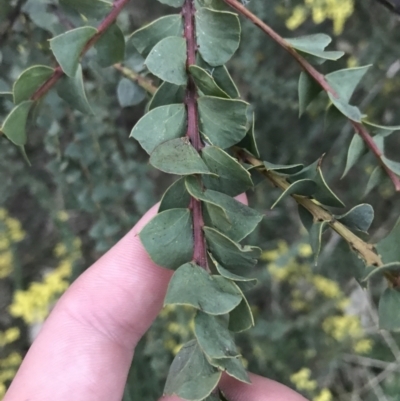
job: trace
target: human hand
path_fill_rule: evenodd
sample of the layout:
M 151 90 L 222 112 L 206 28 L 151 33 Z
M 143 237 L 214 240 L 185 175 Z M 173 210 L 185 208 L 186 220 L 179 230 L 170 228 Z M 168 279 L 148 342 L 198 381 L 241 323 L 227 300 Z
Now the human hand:
M 3 401 L 121 401 L 125 384 L 136 344 L 148 329 L 161 309 L 168 284 L 173 272 L 155 265 L 150 259 L 140 241 L 138 233 L 157 212 L 158 205 L 151 208 L 132 230 L 99 260 L 79 277 L 57 303 L 26 356 Z M 306 401 L 301 395 L 274 381 L 251 374 L 252 385 L 240 382 L 226 375 L 221 380 L 220 387 L 231 401 Z M 178 397 L 164 397 L 162 401 L 178 401 Z

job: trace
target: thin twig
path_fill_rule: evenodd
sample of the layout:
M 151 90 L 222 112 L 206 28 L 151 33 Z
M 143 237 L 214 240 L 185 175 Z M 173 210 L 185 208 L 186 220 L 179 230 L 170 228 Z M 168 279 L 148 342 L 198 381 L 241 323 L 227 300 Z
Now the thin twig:
M 114 68 L 120 72 L 127 78 L 131 80 L 136 83 L 150 94 L 152 95 L 156 92 L 158 88 L 148 79 L 128 68 L 119 63 L 118 64 L 114 64 Z
M 21 10 L 24 3 L 24 0 L 19 0 L 14 8 L 7 17 L 5 26 L 1 32 L 0 33 L 0 48 L 3 44 L 3 42 L 7 37 L 14 24 L 18 18 L 21 13 Z

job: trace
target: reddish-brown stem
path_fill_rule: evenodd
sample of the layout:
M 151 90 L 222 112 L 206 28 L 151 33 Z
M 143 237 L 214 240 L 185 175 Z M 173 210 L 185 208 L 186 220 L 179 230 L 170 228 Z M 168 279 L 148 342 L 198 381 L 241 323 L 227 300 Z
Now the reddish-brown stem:
M 187 68 L 188 78 L 185 101 L 188 119 L 187 130 L 187 136 L 195 149 L 200 152 L 204 146 L 200 137 L 199 124 L 199 120 L 197 104 L 197 92 L 195 83 L 189 72 L 189 66 L 196 64 L 196 56 L 197 46 L 195 30 L 195 11 L 194 0 L 185 0 L 182 10 L 182 14 L 184 19 L 184 34 L 187 44 Z M 194 246 L 193 257 L 193 261 L 202 268 L 207 269 L 207 260 L 206 247 L 203 229 L 204 223 L 201 201 L 191 198 L 191 204 L 193 223 Z
M 337 94 L 331 86 L 327 82 L 324 75 L 319 72 L 293 48 L 278 34 L 270 27 L 261 20 L 239 2 L 236 0 L 222 0 L 248 19 L 255 25 L 268 35 L 278 44 L 287 51 L 316 82 L 327 92 L 331 93 L 338 98 Z M 380 165 L 384 168 L 395 187 L 395 191 L 400 191 L 400 180 L 394 172 L 393 172 L 383 163 L 382 158 L 383 154 L 378 148 L 370 135 L 363 125 L 359 123 L 350 120 L 350 122 L 372 152 L 377 158 Z

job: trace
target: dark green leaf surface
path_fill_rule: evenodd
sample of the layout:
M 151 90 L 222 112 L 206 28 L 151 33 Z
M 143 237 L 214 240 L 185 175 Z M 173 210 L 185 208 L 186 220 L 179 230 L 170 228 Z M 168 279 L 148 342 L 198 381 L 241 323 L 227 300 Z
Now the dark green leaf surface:
M 162 171 L 172 174 L 182 175 L 201 174 L 212 174 L 201 158 L 198 153 L 190 143 L 186 137 L 183 138 L 173 139 L 163 143 L 155 148 L 150 158 L 150 163 L 155 167 Z
M 29 100 L 30 98 L 41 85 L 53 74 L 54 70 L 49 67 L 40 65 L 36 65 L 29 68 L 22 73 L 18 78 L 14 84 L 13 88 L 14 104 L 18 104 L 25 100 Z
M 290 185 L 280 196 L 271 207 L 272 210 L 280 201 L 291 195 L 312 196 L 316 192 L 317 188 L 317 184 L 313 180 L 307 179 L 303 179 L 298 181 L 297 181 Z
M 81 54 L 86 44 L 98 31 L 94 28 L 89 26 L 85 26 L 68 31 L 51 39 L 50 42 L 50 48 L 65 74 L 66 74 L 70 77 L 75 77 L 78 67 Z
M 252 119 L 250 124 L 250 128 L 247 132 L 244 138 L 238 143 L 238 147 L 245 149 L 251 154 L 257 158 L 261 156 L 260 155 L 255 137 L 255 113 L 252 113 Z
M 349 171 L 357 162 L 367 151 L 368 149 L 363 139 L 357 134 L 355 134 L 352 140 L 348 150 L 346 165 L 342 178 L 346 176 Z
M 300 164 L 288 165 L 279 165 L 275 164 L 265 161 L 263 161 L 264 167 L 265 167 L 267 171 L 273 171 L 281 174 L 288 175 L 292 175 L 297 173 L 304 169 L 304 165 Z
M 298 205 L 298 210 L 300 219 L 307 231 L 310 231 L 314 223 L 312 214 L 306 209 L 301 205 Z
M 106 31 L 99 39 L 96 43 L 95 47 L 97 51 L 97 61 L 101 67 L 108 67 L 114 64 L 124 60 L 125 52 L 125 39 L 123 34 L 120 28 L 116 24 L 112 24 Z
M 220 276 L 211 276 L 203 269 L 193 263 L 187 263 L 179 268 L 174 274 L 169 284 L 166 297 L 163 305 L 175 304 L 191 306 L 206 313 L 214 315 L 222 315 L 230 312 L 241 302 L 242 298 L 240 290 L 230 281 Z
M 384 263 L 386 264 L 394 262 L 400 262 L 400 248 L 399 244 L 400 234 L 400 219 L 399 219 L 390 233 L 376 245 L 377 251 L 381 256 Z
M 191 214 L 189 209 L 171 209 L 162 212 L 157 215 L 144 227 L 140 233 L 140 238 L 142 243 L 152 260 L 159 265 L 171 269 L 176 269 L 183 264 L 191 260 L 193 253 L 193 245 L 192 222 Z
M 102 0 L 59 0 L 60 4 L 63 5 L 68 6 L 74 9 L 78 12 L 88 17 L 99 18 L 103 17 L 105 15 L 110 11 L 112 7 L 112 3 L 108 1 Z
M 147 57 L 145 63 L 149 70 L 155 75 L 164 81 L 178 85 L 185 85 L 187 81 L 186 66 L 186 40 L 181 37 L 167 37 L 156 44 Z
M 369 130 L 375 135 L 379 135 L 383 137 L 386 137 L 399 130 L 400 130 L 400 126 L 384 126 L 372 123 L 365 120 L 363 120 L 363 124 L 366 125 Z
M 160 212 L 171 209 L 178 208 L 188 208 L 190 203 L 190 196 L 186 188 L 185 182 L 185 178 L 183 177 L 174 182 L 167 190 L 164 194 L 161 200 L 159 211 Z
M 140 103 L 145 99 L 146 95 L 146 91 L 136 83 L 126 78 L 122 78 L 119 83 L 117 89 L 118 100 L 121 107 L 127 107 L 136 105 Z
M 195 2 L 196 8 L 205 7 L 210 8 L 214 10 L 221 11 L 231 11 L 232 9 L 222 0 L 195 0 Z
M 183 20 L 181 15 L 169 15 L 160 18 L 141 28 L 133 33 L 128 40 L 130 40 L 141 55 L 147 57 L 154 46 L 162 40 L 168 37 L 182 37 L 183 33 Z
M 25 101 L 14 107 L 14 108 L 7 117 L 2 126 L 0 130 L 13 143 L 18 146 L 22 146 L 26 144 L 27 140 L 26 127 L 28 117 L 33 101 Z
M 163 82 L 158 89 L 151 100 L 149 107 L 149 111 L 161 106 L 165 106 L 169 105 L 174 104 L 184 103 L 185 92 L 185 88 L 182 86 L 175 85 L 168 82 Z
M 187 113 L 184 104 L 173 104 L 166 106 L 161 106 L 154 109 L 149 112 L 142 117 L 132 130 L 130 136 L 139 141 L 141 145 L 149 154 L 153 152 L 156 147 L 165 142 L 175 138 L 182 138 L 185 134 L 187 123 Z
M 77 69 L 74 77 L 64 76 L 61 78 L 56 87 L 58 95 L 72 108 L 80 111 L 85 114 L 93 114 L 93 112 L 86 96 L 83 79 L 82 68 L 80 64 Z
M 360 280 L 364 282 L 378 275 L 382 275 L 386 272 L 400 273 L 400 262 L 396 262 L 394 263 L 390 263 L 380 267 L 372 266 L 367 267 L 365 276 Z
M 240 355 L 237 350 L 233 337 L 227 328 L 226 322 L 220 317 L 211 315 L 198 311 L 194 321 L 194 332 L 199 345 L 208 358 L 228 358 L 237 357 Z
M 321 86 L 312 78 L 305 72 L 301 72 L 299 80 L 298 88 L 299 98 L 299 116 L 301 116 L 306 110 L 309 105 L 317 96 L 322 90 Z
M 197 40 L 199 47 L 199 51 L 203 59 L 212 66 L 221 66 L 227 62 L 233 55 L 239 47 L 241 30 L 238 16 L 236 14 L 229 12 L 216 11 L 208 8 L 200 8 L 196 13 Z
M 367 232 L 371 225 L 373 221 L 374 217 L 374 210 L 372 206 L 368 204 L 362 204 L 357 206 L 356 206 L 349 211 L 345 214 L 340 216 L 335 216 L 336 219 L 351 229 L 356 230 L 363 232 Z
M 242 300 L 238 306 L 234 310 L 230 312 L 229 317 L 229 325 L 228 327 L 231 332 L 239 333 L 247 330 L 254 326 L 254 318 L 249 304 L 246 298 L 243 296 Z
M 366 189 L 364 195 L 365 196 L 371 192 L 376 186 L 383 182 L 386 178 L 386 174 L 383 168 L 380 165 L 375 167 L 369 178 Z
M 315 263 L 316 263 L 320 253 L 321 249 L 322 240 L 322 236 L 325 226 L 326 228 L 327 222 L 325 221 L 321 222 L 318 222 L 314 223 L 309 232 L 310 242 L 310 243 L 314 256 Z
M 217 367 L 231 376 L 242 382 L 250 384 L 251 382 L 246 371 L 243 366 L 242 361 L 238 358 L 226 358 L 224 359 L 211 359 L 210 362 L 213 366 Z
M 399 175 L 400 175 L 400 162 L 396 162 L 387 158 L 386 156 L 382 156 L 382 160 L 385 165 L 396 174 Z
M 387 288 L 381 297 L 379 303 L 379 328 L 387 330 L 396 330 L 396 331 L 400 329 L 400 290 L 392 288 Z
M 189 67 L 190 73 L 194 79 L 195 83 L 198 88 L 204 95 L 225 98 L 229 98 L 229 95 L 218 86 L 212 76 L 205 70 L 195 65 Z
M 210 395 L 220 380 L 221 374 L 216 368 L 210 365 L 200 348 L 195 340 L 185 344 L 176 356 L 170 368 L 164 390 L 164 395 L 176 395 L 188 401 L 200 401 Z
M 217 175 L 215 176 L 207 176 L 203 177 L 204 183 L 208 189 L 217 190 L 231 196 L 236 196 L 244 192 L 253 186 L 250 173 L 235 159 L 222 150 L 214 146 L 204 147 L 202 151 L 202 158 L 211 172 Z
M 247 120 L 246 114 L 249 105 L 245 102 L 238 100 L 224 99 L 208 96 L 199 98 L 198 103 L 200 122 L 200 128 L 201 132 L 205 138 L 210 144 L 223 148 L 227 148 L 236 144 L 242 140 L 246 134 L 247 130 L 246 126 Z
M 185 0 L 158 0 L 160 3 L 168 5 L 172 7 L 174 7 L 178 8 L 183 6 Z

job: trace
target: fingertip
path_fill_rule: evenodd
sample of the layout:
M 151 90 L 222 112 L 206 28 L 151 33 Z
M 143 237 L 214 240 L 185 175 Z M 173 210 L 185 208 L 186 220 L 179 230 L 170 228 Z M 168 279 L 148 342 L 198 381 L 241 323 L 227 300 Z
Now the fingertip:
M 243 193 L 235 197 L 236 200 L 246 205 L 248 205 L 248 199 L 246 193 Z

